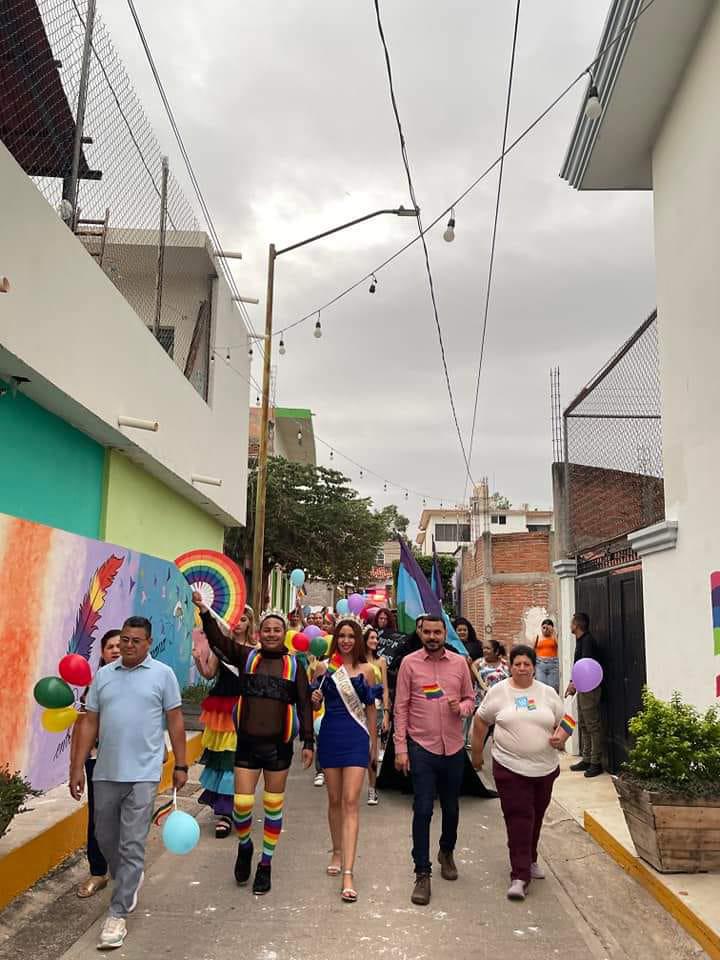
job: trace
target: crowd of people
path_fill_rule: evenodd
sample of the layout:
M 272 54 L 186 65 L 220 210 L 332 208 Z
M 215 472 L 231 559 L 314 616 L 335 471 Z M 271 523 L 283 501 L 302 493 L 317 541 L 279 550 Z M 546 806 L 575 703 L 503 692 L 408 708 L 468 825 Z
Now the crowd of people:
M 398 632 L 393 610 L 382 608 L 367 623 L 353 614 L 328 611 L 267 611 L 256 618 L 249 606 L 229 628 L 193 593 L 207 646 L 192 649 L 199 674 L 210 684 L 201 715 L 204 722 L 200 803 L 213 810 L 215 838 L 237 837 L 233 876 L 240 887 L 250 883 L 257 897 L 271 892 L 273 859 L 282 830 L 286 786 L 298 738 L 303 768 L 315 767 L 315 784 L 325 787 L 331 852 L 326 874 L 340 879 L 340 898 L 348 904 L 359 900 L 354 878 L 360 827 L 359 807 L 367 773 L 367 804 L 377 806 L 379 788 L 397 784 L 413 796 L 411 857 L 416 871 L 410 899 L 416 906 L 430 903 L 433 858 L 430 846 L 430 829 L 436 796 L 441 804 L 441 831 L 436 858 L 442 879 L 452 882 L 459 876 L 454 854 L 458 836 L 461 794 L 499 798 L 507 832 L 511 880 L 507 895 L 511 900 L 524 900 L 530 883 L 545 876 L 538 860 L 538 840 L 559 768 L 559 753 L 579 722 L 583 758 L 570 768 L 594 777 L 601 768 L 599 690 L 577 695 L 577 711 L 559 696 L 558 638 L 552 620 L 544 619 L 534 642 L 512 641 L 505 648 L 487 633 L 480 642 L 471 621 L 461 617 L 453 624 L 466 655 L 448 645 L 445 618 L 422 614 L 409 637 Z M 152 626 L 145 618 L 133 617 L 103 637 L 101 665 L 84 698 L 84 713 L 74 729 L 70 770 L 70 793 L 79 800 L 87 784 L 90 811 L 87 846 L 90 876 L 78 889 L 78 896 L 90 897 L 114 879 L 112 897 L 98 947 L 107 950 L 121 946 L 127 933 L 126 918 L 135 908 L 144 877 L 145 845 L 162 770 L 166 727 L 174 755 L 173 787 L 180 789 L 188 779 L 180 691 L 173 671 L 150 656 Z M 316 625 L 332 636 L 324 657 L 294 655 L 287 645 L 288 630 Z M 598 654 L 586 614 L 576 613 L 571 627 L 576 639 L 575 659 Z M 256 795 L 262 778 L 263 839 L 252 837 Z M 576 694 L 570 683 L 565 698 Z

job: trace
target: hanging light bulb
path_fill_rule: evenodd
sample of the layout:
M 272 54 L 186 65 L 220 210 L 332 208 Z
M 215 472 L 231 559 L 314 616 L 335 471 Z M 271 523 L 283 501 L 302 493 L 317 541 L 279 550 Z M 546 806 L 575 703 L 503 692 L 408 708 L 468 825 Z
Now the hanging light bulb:
M 256 405 L 259 406 L 261 405 L 261 400 L 259 394 L 256 398 Z
M 284 341 L 284 334 L 281 334 L 281 336 L 279 346 L 279 354 L 283 357 L 286 353 L 286 349 Z
M 427 502 L 425 498 L 424 497 L 422 503 L 423 507 L 426 507 L 426 504 Z
M 334 453 L 332 449 L 330 451 L 330 460 L 333 460 L 334 458 Z
M 363 479 L 364 475 L 364 473 L 363 469 L 360 469 L 360 479 Z
M 387 484 L 385 481 L 384 485 L 383 490 L 384 488 L 384 492 L 387 492 L 388 486 L 387 488 Z
M 248 350 L 248 355 L 250 359 L 251 361 L 252 359 L 254 354 L 252 344 L 250 344 Z
M 298 429 L 297 436 L 297 440 L 298 444 L 302 443 L 303 436 L 302 431 L 301 429 Z
M 226 352 L 225 361 L 226 363 L 230 363 L 231 357 L 230 349 L 228 345 Z
M 320 312 L 318 311 L 313 337 L 319 340 L 322 336 L 322 331 L 320 317 Z
M 376 276 L 373 274 L 372 276 L 372 280 L 369 288 L 369 292 L 370 294 L 374 294 L 376 292 L 377 280 Z
M 406 490 L 404 495 L 406 500 L 408 500 L 409 496 L 409 494 L 407 490 Z
M 598 89 L 591 75 L 590 76 L 590 83 L 585 104 L 584 113 L 586 118 L 591 121 L 597 120 L 600 116 L 602 112 L 602 106 L 599 97 Z
M 446 229 L 443 235 L 443 239 L 447 242 L 453 242 L 455 238 L 455 227 L 456 223 L 455 218 L 454 208 L 451 208 L 451 212 Z

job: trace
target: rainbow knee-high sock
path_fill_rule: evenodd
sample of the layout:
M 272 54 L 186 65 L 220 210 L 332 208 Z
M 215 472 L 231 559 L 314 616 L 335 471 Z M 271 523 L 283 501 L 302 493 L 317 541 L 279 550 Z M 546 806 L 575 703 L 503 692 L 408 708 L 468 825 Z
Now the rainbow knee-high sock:
M 284 794 L 263 792 L 264 814 L 263 850 L 260 863 L 269 867 L 282 829 Z
M 235 794 L 234 798 L 232 819 L 239 842 L 243 846 L 249 845 L 251 841 L 252 818 L 254 802 L 254 795 Z

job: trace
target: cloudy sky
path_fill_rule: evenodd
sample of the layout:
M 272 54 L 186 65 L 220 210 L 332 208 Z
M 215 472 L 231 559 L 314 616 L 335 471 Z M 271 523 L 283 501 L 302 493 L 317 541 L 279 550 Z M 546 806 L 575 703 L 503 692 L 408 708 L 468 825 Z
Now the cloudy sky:
M 224 247 L 243 250 L 244 259 L 233 267 L 241 292 L 264 299 L 267 243 L 283 246 L 377 208 L 410 203 L 392 112 L 372 0 L 223 0 L 162 3 L 135 1 Z M 472 471 L 518 502 L 549 506 L 551 453 L 549 369 L 560 366 L 563 402 L 568 401 L 654 307 L 651 195 L 574 192 L 558 175 L 584 88 L 580 84 L 507 159 Z M 418 243 L 381 273 L 374 297 L 363 286 L 322 314 L 323 339 L 314 340 L 312 320 L 286 334 L 287 355 L 278 359 L 277 402 L 314 410 L 316 435 L 336 447 L 334 460 L 379 507 L 396 501 L 416 524 L 423 500 L 405 488 L 448 503 L 463 497 L 465 473 L 442 372 L 421 248 Z M 416 190 L 426 224 L 432 220 L 499 154 L 515 4 L 510 0 L 384 0 L 381 6 Z M 465 440 L 471 424 L 497 179 L 493 173 L 456 209 L 456 241 L 442 241 L 443 223 L 427 237 L 450 373 Z M 609 2 L 525 1 L 521 10 L 509 139 L 517 135 L 593 57 Z M 386 216 L 278 260 L 276 276 L 276 321 L 278 330 L 312 311 L 380 263 L 413 235 L 414 221 Z M 124 0 L 99 0 L 99 6 L 165 150 L 177 154 Z M 396 484 L 384 495 L 382 481 L 360 477 L 341 452 Z M 263 325 L 263 304 L 250 308 L 256 328 Z M 318 444 L 319 462 L 329 464 L 329 449 Z

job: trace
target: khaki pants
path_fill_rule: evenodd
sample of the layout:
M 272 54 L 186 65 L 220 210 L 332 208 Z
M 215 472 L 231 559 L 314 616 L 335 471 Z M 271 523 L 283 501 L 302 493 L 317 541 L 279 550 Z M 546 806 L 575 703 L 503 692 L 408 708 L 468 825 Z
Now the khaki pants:
M 586 693 L 578 693 L 577 697 L 578 715 L 578 724 L 580 736 L 581 753 L 584 760 L 594 765 L 600 765 L 603 741 L 600 710 L 601 688 L 599 687 L 594 690 Z

